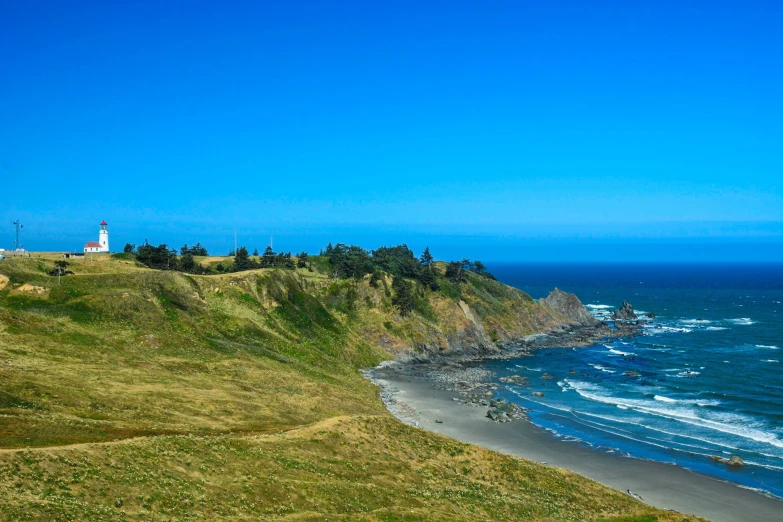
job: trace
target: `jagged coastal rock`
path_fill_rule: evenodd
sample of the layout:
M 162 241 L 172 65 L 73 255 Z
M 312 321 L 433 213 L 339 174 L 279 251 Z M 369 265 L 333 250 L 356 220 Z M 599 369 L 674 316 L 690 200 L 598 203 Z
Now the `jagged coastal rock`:
M 637 320 L 637 316 L 633 309 L 632 305 L 626 301 L 623 301 L 622 305 L 619 310 L 614 311 L 612 317 L 614 320 L 633 321 Z
M 539 302 L 558 312 L 570 321 L 577 323 L 584 326 L 594 326 L 600 323 L 588 310 L 582 303 L 576 295 L 564 292 L 556 287 L 547 297 L 539 300 Z
M 729 466 L 738 467 L 743 467 L 745 464 L 743 460 L 737 455 L 732 455 L 729 459 L 718 456 L 711 457 L 712 460 L 718 462 L 725 464 Z

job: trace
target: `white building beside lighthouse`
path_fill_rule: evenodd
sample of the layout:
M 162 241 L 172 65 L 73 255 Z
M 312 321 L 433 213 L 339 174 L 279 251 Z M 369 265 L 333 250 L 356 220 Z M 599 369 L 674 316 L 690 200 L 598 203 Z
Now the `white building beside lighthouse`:
M 84 247 L 84 253 L 109 253 L 109 234 L 106 221 L 102 221 L 100 225 L 99 237 L 99 241 L 95 242 L 87 242 Z

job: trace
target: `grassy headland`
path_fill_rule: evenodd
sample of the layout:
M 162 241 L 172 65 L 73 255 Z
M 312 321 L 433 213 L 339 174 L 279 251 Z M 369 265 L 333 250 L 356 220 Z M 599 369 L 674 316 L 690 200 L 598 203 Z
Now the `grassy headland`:
M 438 291 L 413 282 L 412 310 L 403 317 L 393 302 L 392 278 L 387 275 L 332 279 L 327 261 L 311 257 L 312 270 L 268 268 L 216 275 L 197 275 L 143 268 L 130 256 L 121 255 L 74 261 L 59 285 L 51 273 L 56 256 L 8 259 L 0 264 L 0 449 L 0 519 L 18 520 L 327 519 L 426 520 L 596 520 L 624 516 L 623 520 L 684 520 L 681 515 L 657 511 L 585 478 L 460 443 L 402 424 L 388 414 L 378 398 L 378 391 L 357 371 L 403 352 L 457 352 L 478 346 L 490 351 L 496 342 L 552 328 L 564 319 L 523 293 L 476 274 L 467 274 L 462 284 L 441 279 Z M 225 259 L 195 258 L 203 266 L 229 262 Z

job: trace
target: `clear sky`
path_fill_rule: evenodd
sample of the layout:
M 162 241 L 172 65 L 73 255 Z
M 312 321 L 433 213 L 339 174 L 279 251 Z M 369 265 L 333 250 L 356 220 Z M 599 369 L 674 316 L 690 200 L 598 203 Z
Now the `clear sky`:
M 129 242 L 203 243 L 217 254 L 232 248 L 235 228 L 241 244 L 262 249 L 274 234 L 276 249 L 317 251 L 326 241 L 359 243 L 366 247 L 405 242 L 417 250 L 429 243 L 438 258 L 472 257 L 488 260 L 783 260 L 783 1 L 581 1 L 437 2 L 376 1 L 118 2 L 65 0 L 57 2 L 0 0 L 0 247 L 13 247 L 13 219 L 25 222 L 24 245 L 33 250 L 79 250 L 86 240 L 96 240 L 99 221 L 108 221 L 114 251 Z

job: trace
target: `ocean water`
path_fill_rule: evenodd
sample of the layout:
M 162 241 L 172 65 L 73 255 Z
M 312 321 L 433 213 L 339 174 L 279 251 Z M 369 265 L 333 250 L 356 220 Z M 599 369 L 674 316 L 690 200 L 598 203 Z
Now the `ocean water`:
M 501 395 L 529 409 L 531 421 L 576 444 L 587 444 L 600 451 L 675 464 L 783 498 L 783 265 L 556 265 L 508 264 L 489 267 L 497 279 L 528 292 L 534 298 L 544 297 L 555 286 L 578 295 L 596 317 L 606 318 L 627 299 L 644 321 L 642 336 L 597 343 L 589 347 L 540 350 L 528 357 L 484 363 L 499 377 L 513 375 L 528 376 L 529 386 L 503 384 Z M 739 455 L 747 466 L 736 468 L 712 461 L 709 457 Z M 641 317 L 647 312 L 655 312 L 656 318 Z M 543 397 L 532 396 L 533 390 L 545 393 Z

